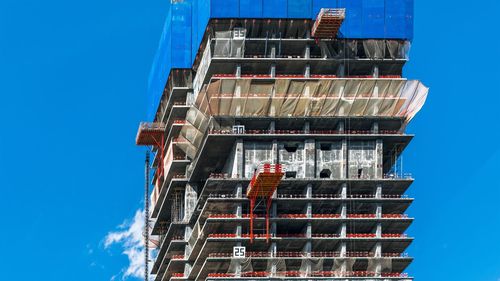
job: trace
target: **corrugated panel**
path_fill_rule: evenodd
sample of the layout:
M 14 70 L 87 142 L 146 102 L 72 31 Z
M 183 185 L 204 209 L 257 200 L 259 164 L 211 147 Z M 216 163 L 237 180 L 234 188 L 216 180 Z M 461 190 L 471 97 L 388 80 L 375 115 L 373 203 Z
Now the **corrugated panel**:
M 336 0 L 313 0 L 312 13 L 312 17 L 314 20 L 317 16 L 321 8 L 335 8 L 339 7 L 337 2 L 339 2 Z
M 263 18 L 286 18 L 288 13 L 287 10 L 287 0 L 264 0 L 263 3 Z
M 361 38 L 363 33 L 363 22 L 362 18 L 363 14 L 363 0 L 338 0 L 338 6 L 346 9 L 346 18 L 343 23 L 340 31 L 345 37 L 356 38 Z
M 241 18 L 260 18 L 262 17 L 263 9 L 263 0 L 240 0 L 239 9 L 240 9 L 239 13 Z
M 363 0 L 363 4 L 362 11 L 363 9 L 362 22 L 362 27 L 363 25 L 362 34 L 363 37 L 371 38 L 375 38 L 381 34 L 385 34 L 385 0 Z
M 214 18 L 238 18 L 239 16 L 239 0 L 211 0 L 211 16 Z
M 288 17 L 291 18 L 311 18 L 312 12 L 312 0 L 288 0 Z

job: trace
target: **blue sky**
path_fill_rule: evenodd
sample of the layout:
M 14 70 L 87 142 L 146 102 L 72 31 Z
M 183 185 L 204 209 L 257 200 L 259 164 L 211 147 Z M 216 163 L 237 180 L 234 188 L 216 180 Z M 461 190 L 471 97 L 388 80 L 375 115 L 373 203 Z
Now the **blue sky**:
M 129 261 L 118 244 L 106 247 L 105 239 L 110 231 L 119 231 L 111 238 L 134 238 L 120 231 L 120 224 L 127 230 L 141 205 L 144 150 L 133 145 L 137 124 L 146 117 L 146 87 L 148 75 L 160 35 L 168 0 L 138 1 L 123 0 L 93 1 L 66 1 L 2 0 L 0 5 L 0 192 L 1 229 L 0 234 L 0 280 L 79 281 L 121 279 Z M 405 73 L 408 77 L 421 79 L 431 90 L 426 104 L 407 130 L 417 135 L 404 156 L 405 170 L 418 178 L 409 193 L 417 199 L 408 212 L 417 219 L 408 232 L 417 239 L 408 251 L 416 260 L 407 271 L 418 280 L 500 280 L 500 244 L 497 240 L 500 232 L 500 176 L 499 118 L 500 92 L 496 83 L 500 74 L 498 19 L 500 4 L 496 1 L 439 1 L 417 0 L 415 10 L 415 39 Z

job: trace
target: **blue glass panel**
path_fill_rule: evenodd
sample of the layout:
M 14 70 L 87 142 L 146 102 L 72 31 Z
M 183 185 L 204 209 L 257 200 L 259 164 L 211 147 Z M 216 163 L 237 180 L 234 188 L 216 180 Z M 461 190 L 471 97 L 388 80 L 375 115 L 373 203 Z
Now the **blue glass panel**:
M 245 18 L 260 18 L 262 17 L 263 7 L 263 0 L 240 0 L 240 17 Z
M 385 4 L 384 0 L 363 0 L 363 37 L 370 38 L 376 38 L 384 35 L 385 33 L 384 25 L 385 21 L 385 17 L 384 8 Z
M 363 13 L 363 0 L 338 0 L 338 6 L 346 9 L 346 18 L 340 30 L 343 36 L 349 38 L 361 38 L 363 33 L 362 17 Z
M 287 0 L 264 0 L 263 3 L 263 18 L 286 18 L 287 16 Z
M 212 18 L 238 18 L 239 16 L 239 0 L 211 0 L 211 14 Z
M 172 56 L 172 67 L 177 68 L 183 68 L 191 66 L 191 27 L 192 23 L 191 14 L 191 6 L 190 2 L 187 1 L 183 2 L 179 2 L 172 4 L 171 34 L 172 38 L 172 49 L 175 53 L 175 56 Z
M 291 18 L 311 18 L 312 10 L 312 0 L 288 0 L 288 17 Z
M 414 1 L 412 0 L 404 0 L 405 6 L 405 17 L 406 21 L 405 28 L 406 26 L 405 35 L 407 36 L 403 37 L 410 40 L 413 39 L 414 33 Z

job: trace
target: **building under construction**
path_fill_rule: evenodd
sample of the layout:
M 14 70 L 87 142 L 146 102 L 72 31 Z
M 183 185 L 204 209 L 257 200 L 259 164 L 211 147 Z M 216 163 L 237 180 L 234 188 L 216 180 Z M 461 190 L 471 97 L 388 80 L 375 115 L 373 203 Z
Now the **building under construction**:
M 404 213 L 413 200 L 404 194 L 414 180 L 402 170 L 401 154 L 413 136 L 404 132 L 407 125 L 424 104 L 428 89 L 418 81 L 402 78 L 402 69 L 407 60 L 413 33 L 413 1 L 409 0 L 258 0 L 187 0 L 172 1 L 150 80 L 151 119 L 139 126 L 137 144 L 151 147 L 154 155 L 146 170 L 147 215 L 146 241 L 155 246 L 147 272 L 154 281 L 183 280 L 268 280 L 412 280 L 405 271 L 413 259 L 405 252 L 413 239 L 405 234 L 413 219 Z

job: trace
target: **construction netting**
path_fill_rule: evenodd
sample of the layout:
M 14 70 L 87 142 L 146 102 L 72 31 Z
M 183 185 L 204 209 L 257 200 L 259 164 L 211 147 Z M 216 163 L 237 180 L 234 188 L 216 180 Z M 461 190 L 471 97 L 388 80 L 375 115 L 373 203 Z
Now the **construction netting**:
M 427 96 L 428 88 L 418 81 L 401 79 L 358 79 L 354 78 L 344 79 L 302 79 L 275 79 L 271 81 L 255 79 L 213 79 L 206 88 L 199 93 L 196 104 L 201 111 L 213 116 L 248 117 L 325 117 L 329 116 L 346 117 L 366 117 L 370 116 L 385 117 L 403 117 L 409 122 L 423 105 Z
M 340 78 L 330 79 L 275 79 L 271 80 L 225 78 L 212 80 L 198 95 L 194 106 L 188 111 L 185 123 L 176 144 L 192 159 L 195 157 L 208 129 L 214 129 L 220 127 L 214 117 L 282 117 L 397 117 L 409 122 L 421 108 L 426 100 L 428 89 L 420 81 L 401 79 L 360 79 L 354 78 L 344 79 Z M 371 178 L 374 168 L 366 163 L 357 162 L 352 164 L 350 169 L 362 170 L 362 177 Z M 299 154 L 286 155 L 283 151 L 282 156 L 287 157 L 291 162 L 302 161 Z M 246 173 L 252 171 L 250 167 L 245 167 Z

